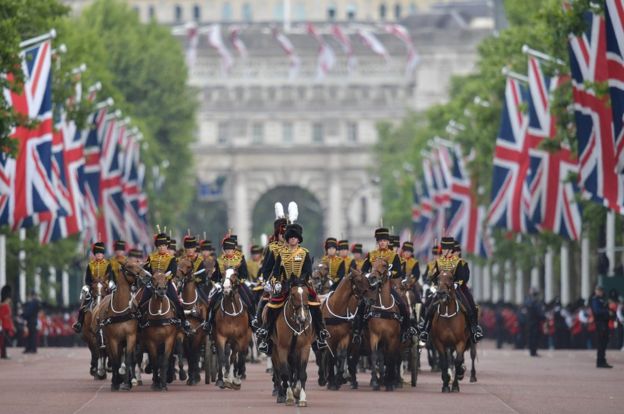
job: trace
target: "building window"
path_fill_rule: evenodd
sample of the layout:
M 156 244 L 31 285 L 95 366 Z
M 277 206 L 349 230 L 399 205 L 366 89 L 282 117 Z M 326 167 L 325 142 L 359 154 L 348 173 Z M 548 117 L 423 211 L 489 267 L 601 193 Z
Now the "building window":
M 253 20 L 252 9 L 251 5 L 248 3 L 244 3 L 242 7 L 242 10 L 243 20 L 247 22 L 251 22 Z
M 397 19 L 397 20 L 401 18 L 401 5 L 397 3 L 396 5 L 395 3 L 394 13 L 395 11 L 395 19 Z
M 335 20 L 336 16 L 336 8 L 334 5 L 330 5 L 327 9 L 327 14 L 328 20 L 332 21 Z
M 410 14 L 415 14 L 417 10 L 416 4 L 413 1 L 409 6 L 409 10 Z
M 319 122 L 314 122 L 312 128 L 312 139 L 313 143 L 323 143 L 324 139 L 324 131 L 323 124 Z
M 232 19 L 232 7 L 230 3 L 231 2 L 224 2 L 222 8 L 222 20 L 224 20 L 228 21 Z
M 354 143 L 358 142 L 358 124 L 355 122 L 349 122 L 347 125 L 347 139 L 349 143 Z
M 293 143 L 294 139 L 293 123 L 289 122 L 284 122 L 282 126 L 282 128 L 283 142 L 287 144 Z
M 386 18 L 386 6 L 385 4 L 381 4 L 379 7 L 379 18 L 383 20 L 384 19 Z
M 365 197 L 361 197 L 360 202 L 360 223 L 362 224 L 366 224 L 367 222 L 367 198 Z
M 148 16 L 150 20 L 155 18 L 155 10 L 154 6 L 150 5 L 148 8 Z
M 182 7 L 178 5 L 176 5 L 174 9 L 175 19 L 176 22 L 181 22 L 182 20 Z
M 252 144 L 262 144 L 264 139 L 264 125 L 261 123 L 253 123 L 252 128 Z
M 224 145 L 228 144 L 229 140 L 229 124 L 226 122 L 220 122 L 218 125 L 218 136 L 217 143 L 220 145 Z
M 351 4 L 347 6 L 347 20 L 351 21 L 354 20 L 355 20 L 356 14 L 356 6 L 352 4 Z
M 194 5 L 193 8 L 193 17 L 196 22 L 200 21 L 201 17 L 201 7 L 198 5 Z
M 305 21 L 306 19 L 306 13 L 305 2 L 302 1 L 295 4 L 294 11 L 294 19 L 300 21 Z

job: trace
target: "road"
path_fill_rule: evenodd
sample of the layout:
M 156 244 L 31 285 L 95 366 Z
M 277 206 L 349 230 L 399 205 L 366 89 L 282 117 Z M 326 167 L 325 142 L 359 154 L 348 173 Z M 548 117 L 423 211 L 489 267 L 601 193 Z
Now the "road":
M 543 351 L 541 358 L 530 358 L 525 351 L 497 350 L 487 341 L 479 351 L 477 383 L 462 382 L 460 394 L 442 394 L 440 375 L 425 370 L 420 373 L 418 386 L 414 389 L 408 385 L 392 393 L 383 391 L 374 392 L 367 386 L 369 374 L 360 374 L 360 390 L 344 388 L 339 391 L 329 391 L 316 385 L 316 365 L 309 366 L 308 408 L 277 406 L 271 394 L 271 383 L 263 364 L 248 364 L 248 377 L 240 391 L 220 390 L 211 384 L 189 387 L 179 381 L 173 382 L 166 393 L 152 392 L 148 384 L 128 392 L 111 393 L 109 381 L 95 381 L 88 376 L 88 351 L 84 348 L 41 348 L 37 355 L 23 355 L 19 349 L 9 349 L 12 360 L 0 360 L 0 413 L 15 414 L 96 413 L 171 413 L 216 412 L 220 414 L 237 413 L 357 413 L 393 412 L 393 414 L 421 412 L 442 413 L 620 413 L 624 412 L 624 352 L 609 351 L 607 357 L 616 368 L 609 370 L 595 368 L 595 351 Z

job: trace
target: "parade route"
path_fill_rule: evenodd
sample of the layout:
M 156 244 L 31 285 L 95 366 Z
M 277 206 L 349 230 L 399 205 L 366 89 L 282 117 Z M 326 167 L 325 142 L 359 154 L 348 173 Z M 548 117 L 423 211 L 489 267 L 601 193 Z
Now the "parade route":
M 263 364 L 248 364 L 248 377 L 240 391 L 220 390 L 212 384 L 189 387 L 179 381 L 170 384 L 168 393 L 151 392 L 148 383 L 129 392 L 111 393 L 109 381 L 94 381 L 87 375 L 88 351 L 84 348 L 41 348 L 37 355 L 22 355 L 21 350 L 11 349 L 12 360 L 0 361 L 2 406 L 0 410 L 1 414 L 112 413 L 188 413 L 192 412 L 247 413 L 367 413 L 390 412 L 394 414 L 420 412 L 445 413 L 495 413 L 621 413 L 624 405 L 624 352 L 610 351 L 608 357 L 615 369 L 595 369 L 595 351 L 543 351 L 541 358 L 530 358 L 525 351 L 495 350 L 489 342 L 480 349 L 477 369 L 478 383 L 470 384 L 467 377 L 462 383 L 460 394 L 442 394 L 439 373 L 431 373 L 426 365 L 420 375 L 417 387 L 413 388 L 406 384 L 403 389 L 390 393 L 384 391 L 374 392 L 368 387 L 369 373 L 359 375 L 360 389 L 353 391 L 347 386 L 336 392 L 319 387 L 316 382 L 316 365 L 309 365 L 308 408 L 277 406 L 271 394 L 271 383 Z

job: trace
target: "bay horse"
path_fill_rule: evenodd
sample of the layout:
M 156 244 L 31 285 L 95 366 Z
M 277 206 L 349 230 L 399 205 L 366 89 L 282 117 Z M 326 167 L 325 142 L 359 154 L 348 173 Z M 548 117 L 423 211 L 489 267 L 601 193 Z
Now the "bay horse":
M 133 375 L 135 350 L 137 342 L 138 323 L 136 312 L 138 304 L 135 297 L 142 292 L 133 293 L 132 288 L 141 273 L 141 265 L 129 263 L 121 266 L 120 277 L 116 281 L 117 288 L 106 298 L 106 302 L 103 302 L 98 315 L 99 322 L 105 339 L 107 352 L 112 368 L 112 374 L 111 391 L 124 390 L 129 390 L 133 387 L 131 382 Z M 122 369 L 122 355 L 124 358 L 124 365 Z
M 94 312 L 100 304 L 106 292 L 106 288 L 101 281 L 95 280 L 89 288 L 88 292 L 83 291 L 83 294 L 90 294 L 93 299 L 89 307 L 85 309 L 85 314 L 83 326 L 81 332 L 81 337 L 88 347 L 91 355 L 90 366 L 90 374 L 97 380 L 101 380 L 106 379 L 106 353 L 100 346 L 97 336 L 99 327 L 97 323 L 95 323 Z
M 379 390 L 382 382 L 385 386 L 387 391 L 393 391 L 396 385 L 400 380 L 399 375 L 400 349 L 401 345 L 400 334 L 400 313 L 398 305 L 391 293 L 392 283 L 388 263 L 382 259 L 378 259 L 372 266 L 371 272 L 366 275 L 370 287 L 365 296 L 370 304 L 367 324 L 371 357 L 371 385 L 374 390 Z
M 166 295 L 167 285 L 167 275 L 161 272 L 157 272 L 152 275 L 152 291 L 151 296 L 147 304 L 147 314 L 144 322 L 141 326 L 143 330 L 141 334 L 141 342 L 149 356 L 149 361 L 152 368 L 152 390 L 157 391 L 166 391 L 170 359 L 175 342 L 178 329 L 179 321 L 176 317 L 175 308 Z
M 329 267 L 323 263 L 319 263 L 314 269 L 311 274 L 310 281 L 313 287 L 319 296 L 323 297 L 329 293 L 331 288 L 331 281 L 329 277 Z
M 395 291 L 407 306 L 412 326 L 416 324 L 419 320 L 422 306 L 420 299 L 420 293 L 415 290 L 420 287 L 416 277 L 410 275 L 404 279 L 394 279 L 392 280 Z M 420 362 L 420 350 L 419 341 L 416 339 L 401 344 L 401 363 L 399 367 L 399 378 L 402 378 L 402 374 L 405 370 L 404 363 L 406 362 L 407 367 L 410 371 L 411 375 L 411 386 L 416 386 L 417 378 Z M 402 387 L 402 380 L 398 385 Z
M 185 257 L 178 261 L 177 270 L 177 277 L 181 284 L 181 302 L 183 306 L 185 314 L 190 323 L 192 335 L 183 338 L 184 350 L 185 355 L 188 362 L 188 374 L 187 385 L 196 385 L 200 380 L 200 367 L 199 365 L 202 346 L 205 340 L 205 331 L 202 329 L 208 315 L 208 304 L 204 302 L 198 292 L 201 287 L 197 284 L 196 278 L 200 276 L 199 272 L 211 274 L 210 269 L 203 268 L 199 270 L 197 274 L 193 271 L 193 264 L 190 259 Z M 214 267 L 214 260 L 210 262 Z
M 436 301 L 433 305 L 434 311 L 431 329 L 431 341 L 440 356 L 439 360 L 443 384 L 442 393 L 459 392 L 459 381 L 463 379 L 465 370 L 464 363 L 464 352 L 470 345 L 470 335 L 469 328 L 466 318 L 457 298 L 454 286 L 454 269 L 441 269 L 438 279 L 439 284 Z M 451 389 L 449 388 L 450 376 L 448 371 L 449 365 L 449 359 L 447 355 L 447 350 L 450 354 L 455 353 L 454 359 L 455 371 Z
M 348 351 L 352 338 L 352 321 L 357 315 L 359 301 L 363 296 L 368 287 L 368 283 L 360 270 L 353 269 L 338 284 L 335 290 L 331 292 L 321 306 L 321 312 L 330 336 L 327 342 L 327 348 L 321 351 L 321 369 L 319 375 L 327 378 L 327 388 L 331 390 L 338 390 L 344 382 L 344 370 L 347 360 Z
M 307 397 L 305 391 L 307 375 L 306 371 L 311 347 L 315 337 L 315 333 L 312 323 L 312 318 L 309 307 L 309 289 L 304 279 L 294 279 L 289 290 L 289 295 L 277 317 L 272 335 L 273 349 L 271 357 L 274 371 L 274 384 L 277 389 L 277 403 L 284 403 L 290 405 L 296 404 L 300 407 L 307 407 Z
M 248 349 L 248 345 L 251 340 L 251 330 L 249 326 L 248 313 L 239 292 L 238 285 L 238 272 L 234 269 L 227 269 L 224 276 L 222 295 L 215 316 L 215 339 L 218 357 L 218 377 L 215 385 L 222 389 L 226 387 L 238 390 L 241 386 L 241 378 Z M 224 382 L 224 368 L 227 376 Z

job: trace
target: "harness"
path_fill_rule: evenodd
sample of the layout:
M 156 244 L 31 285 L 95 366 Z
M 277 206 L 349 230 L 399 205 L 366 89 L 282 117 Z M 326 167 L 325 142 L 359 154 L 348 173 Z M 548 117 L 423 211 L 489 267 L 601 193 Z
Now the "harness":
M 290 298 L 286 301 L 286 305 L 283 308 L 283 313 L 286 324 L 293 333 L 295 337 L 299 336 L 302 334 L 310 327 L 312 318 L 311 319 L 311 314 L 308 307 L 307 314 L 306 316 L 304 313 L 303 305 L 301 311 L 303 316 L 305 316 L 305 320 L 304 324 L 298 323 L 299 327 L 303 326 L 302 330 L 298 330 L 292 326 L 290 322 L 286 313 L 286 309 L 290 303 Z M 302 295 L 302 292 L 299 293 Z

